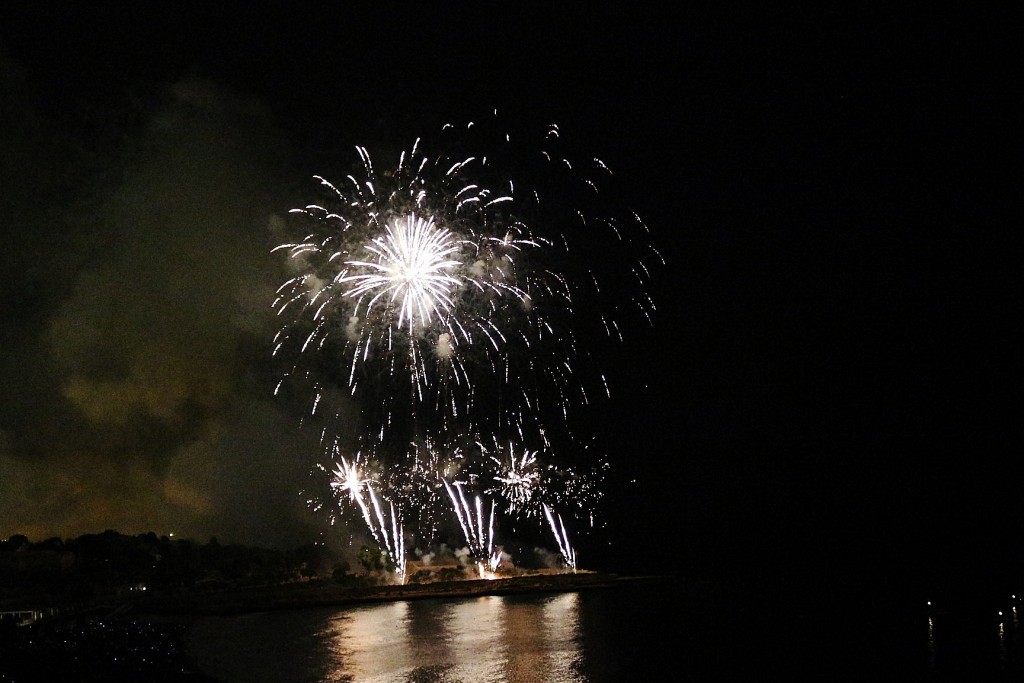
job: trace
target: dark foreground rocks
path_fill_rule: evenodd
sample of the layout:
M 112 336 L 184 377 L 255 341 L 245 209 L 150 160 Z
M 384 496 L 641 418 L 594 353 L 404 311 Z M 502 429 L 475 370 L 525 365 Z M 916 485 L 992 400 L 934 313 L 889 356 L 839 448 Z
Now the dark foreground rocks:
M 202 674 L 184 652 L 183 638 L 188 624 L 177 622 L 150 622 L 116 617 L 112 618 L 77 618 L 20 626 L 8 626 L 0 630 L 0 681 L 11 683 L 50 681 L 164 683 L 180 682 L 207 683 L 214 680 Z

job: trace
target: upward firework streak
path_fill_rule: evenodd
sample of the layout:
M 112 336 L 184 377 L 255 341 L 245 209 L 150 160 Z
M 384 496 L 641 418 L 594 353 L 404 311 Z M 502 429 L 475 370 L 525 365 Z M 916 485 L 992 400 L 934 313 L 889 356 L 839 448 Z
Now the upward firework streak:
M 572 570 L 576 570 L 576 557 L 575 552 L 570 543 L 562 520 L 561 515 L 555 515 L 549 506 L 545 505 L 544 512 L 555 538 L 565 564 Z
M 369 480 L 363 478 L 355 461 L 349 463 L 343 456 L 335 471 L 331 486 L 344 494 L 347 493 L 349 502 L 354 502 L 360 510 L 367 526 L 375 539 L 389 555 L 395 566 L 395 574 L 404 579 L 406 566 L 406 558 L 404 534 L 399 517 L 393 504 L 389 504 L 389 514 L 385 514 L 380 501 Z
M 377 172 L 367 149 L 356 147 L 362 168 L 337 185 L 317 175 L 331 202 L 292 210 L 307 224 L 302 237 L 276 247 L 288 255 L 291 274 L 278 290 L 274 306 L 282 323 L 273 351 L 285 366 L 278 388 L 308 390 L 310 412 L 325 422 L 324 443 L 333 443 L 351 422 L 342 418 L 338 388 L 358 401 L 365 432 L 359 443 L 372 455 L 380 481 L 365 479 L 355 461 L 340 460 L 331 483 L 340 502 L 355 503 L 376 540 L 404 568 L 403 512 L 422 536 L 431 538 L 439 529 L 438 503 L 446 491 L 471 552 L 481 567 L 494 561 L 494 502 L 486 526 L 480 496 L 469 506 L 460 483 L 448 483 L 460 469 L 474 478 L 482 493 L 502 498 L 511 516 L 546 516 L 568 565 L 576 562 L 559 515 L 557 524 L 548 504 L 569 502 L 584 510 L 600 498 L 596 478 L 569 467 L 538 464 L 538 454 L 552 455 L 544 425 L 558 425 L 559 438 L 577 444 L 574 407 L 588 403 L 595 390 L 608 393 L 606 377 L 592 366 L 598 339 L 623 340 L 631 310 L 649 323 L 654 307 L 646 291 L 651 266 L 663 260 L 646 240 L 646 227 L 634 213 L 613 208 L 602 191 L 612 172 L 598 159 L 576 164 L 555 152 L 560 136 L 553 125 L 535 151 L 506 135 L 480 143 L 481 125 L 461 129 L 445 125 L 441 135 L 453 137 L 425 152 L 419 140 L 390 168 Z M 475 434 L 477 448 L 461 449 L 450 436 Z M 443 458 L 431 440 L 446 444 Z M 539 444 L 539 451 L 516 444 Z
M 489 519 L 485 527 L 481 497 L 475 496 L 475 508 L 469 505 L 460 483 L 450 484 L 445 480 L 444 484 L 452 502 L 457 517 L 468 545 L 471 558 L 475 560 L 481 577 L 485 576 L 485 570 L 495 571 L 500 563 L 500 553 L 494 550 L 494 534 L 495 504 L 491 502 Z

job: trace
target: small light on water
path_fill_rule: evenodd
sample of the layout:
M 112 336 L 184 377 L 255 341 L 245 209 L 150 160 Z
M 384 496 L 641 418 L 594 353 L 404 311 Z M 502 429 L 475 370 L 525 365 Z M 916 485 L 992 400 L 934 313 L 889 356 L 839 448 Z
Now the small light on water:
M 927 606 L 931 606 L 932 605 L 931 601 L 927 601 Z

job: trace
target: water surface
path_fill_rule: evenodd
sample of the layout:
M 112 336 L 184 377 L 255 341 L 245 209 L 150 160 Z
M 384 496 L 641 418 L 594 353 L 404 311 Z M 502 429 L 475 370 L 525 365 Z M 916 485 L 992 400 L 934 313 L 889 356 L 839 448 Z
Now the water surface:
M 881 598 L 868 593 L 813 596 L 801 590 L 751 590 L 727 584 L 690 584 L 680 581 L 656 581 L 576 592 L 415 600 L 331 608 L 318 608 L 200 619 L 187 634 L 186 648 L 205 673 L 225 681 L 272 682 L 339 682 L 588 683 L 697 680 L 757 681 L 781 677 L 821 680 L 1024 680 L 1024 620 L 1017 617 L 1024 604 L 997 608 L 971 599 L 958 608 L 930 609 L 897 595 Z
M 406 682 L 447 681 L 510 683 L 542 681 L 561 683 L 624 680 L 622 676 L 657 670 L 673 655 L 664 649 L 676 636 L 654 620 L 659 603 L 662 611 L 675 600 L 668 584 L 556 593 L 401 601 L 335 608 L 319 608 L 200 619 L 190 630 L 186 647 L 206 674 L 228 681 L 331 681 Z

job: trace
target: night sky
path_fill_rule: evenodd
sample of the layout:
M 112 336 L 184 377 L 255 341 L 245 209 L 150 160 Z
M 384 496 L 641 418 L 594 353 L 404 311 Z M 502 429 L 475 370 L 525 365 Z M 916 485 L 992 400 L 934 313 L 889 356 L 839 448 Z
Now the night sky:
M 1011 17 L 897 16 L 886 10 L 771 11 L 753 15 L 705 8 L 658 14 L 641 9 L 534 12 L 316 9 L 186 9 L 175 3 L 28 3 L 0 12 L 0 538 L 23 532 L 33 540 L 116 529 L 293 548 L 325 531 L 297 495 L 318 444 L 270 393 L 268 354 L 276 323 L 271 306 L 280 271 L 272 218 L 316 198 L 312 175 L 336 173 L 355 162 L 354 147 L 400 149 L 445 121 L 468 121 L 497 109 L 511 121 L 558 125 L 573 144 L 605 161 L 667 261 L 649 289 L 658 309 L 652 328 L 631 330 L 608 371 L 613 399 L 593 407 L 594 431 L 612 463 L 603 536 L 589 542 L 580 562 L 633 571 L 721 574 L 760 571 L 810 576 L 838 567 L 899 581 L 918 572 L 1000 573 L 1024 558 L 1020 455 L 1019 271 L 1014 256 L 1022 196 L 1020 162 L 1004 132 L 1018 119 Z

